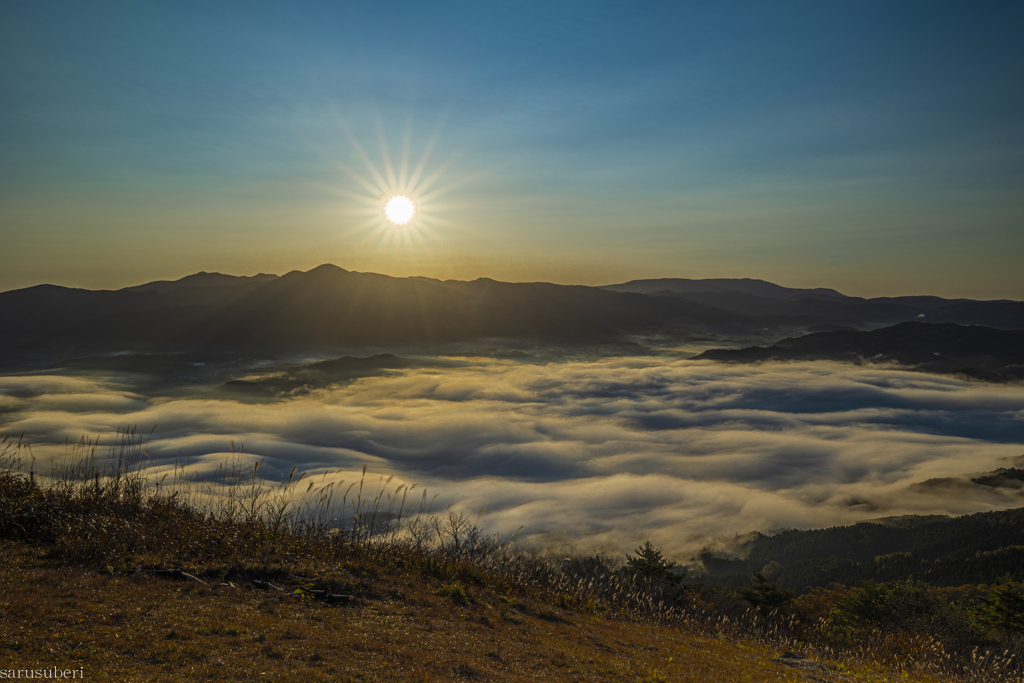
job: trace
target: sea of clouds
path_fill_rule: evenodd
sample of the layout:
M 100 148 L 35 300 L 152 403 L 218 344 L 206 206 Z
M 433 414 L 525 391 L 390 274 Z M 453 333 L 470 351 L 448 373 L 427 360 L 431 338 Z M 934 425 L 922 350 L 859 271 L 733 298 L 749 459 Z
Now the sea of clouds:
M 276 401 L 244 402 L 195 394 L 187 397 L 144 395 L 132 376 L 26 375 L 0 377 L 0 434 L 24 435 L 38 461 L 63 456 L 65 440 L 90 435 L 107 444 L 118 428 L 136 424 L 142 433 L 157 427 L 147 448 L 157 469 L 184 457 L 197 475 L 212 474 L 229 455 L 232 441 L 273 477 L 294 467 L 338 481 L 357 482 L 364 464 L 372 478 L 388 474 L 438 495 L 437 509 L 451 504 L 473 513 L 486 508 L 479 521 L 490 532 L 520 532 L 526 542 L 560 549 L 630 551 L 646 538 L 681 558 L 713 538 L 781 528 L 814 528 L 900 514 L 957 514 L 1024 506 L 1019 490 L 973 484 L 970 475 L 1024 464 L 1024 386 L 986 383 L 883 366 L 817 362 L 740 365 L 650 357 L 535 363 L 476 358 L 449 367 L 399 371 Z

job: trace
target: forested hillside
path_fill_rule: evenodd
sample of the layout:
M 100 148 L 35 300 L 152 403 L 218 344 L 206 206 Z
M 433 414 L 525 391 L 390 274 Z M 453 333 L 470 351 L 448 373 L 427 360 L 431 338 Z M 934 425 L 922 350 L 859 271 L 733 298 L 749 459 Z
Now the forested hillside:
M 911 578 L 937 586 L 957 586 L 965 584 L 991 584 L 1007 574 L 1019 581 L 1024 580 L 1024 508 L 1004 511 L 980 513 L 955 518 L 937 517 L 900 517 L 812 531 L 791 530 L 772 535 L 758 534 L 746 549 L 745 559 L 737 559 L 706 552 L 701 555 L 707 583 L 741 586 L 757 570 L 784 588 L 797 591 L 839 583 L 853 585 L 862 580 L 889 581 Z

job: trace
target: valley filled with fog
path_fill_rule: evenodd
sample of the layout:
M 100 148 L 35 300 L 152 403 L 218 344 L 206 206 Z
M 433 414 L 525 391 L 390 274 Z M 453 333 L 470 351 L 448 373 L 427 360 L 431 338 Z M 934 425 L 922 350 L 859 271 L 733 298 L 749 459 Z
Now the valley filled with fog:
M 805 361 L 737 365 L 674 357 L 638 355 L 541 361 L 475 356 L 416 359 L 336 382 L 303 385 L 300 372 L 289 391 L 253 396 L 213 383 L 170 392 L 140 373 L 50 370 L 0 376 L 0 434 L 24 435 L 41 473 L 83 435 L 100 438 L 102 456 L 119 428 L 133 426 L 150 436 L 147 465 L 155 474 L 184 461 L 195 477 L 211 476 L 231 455 L 232 442 L 272 482 L 295 467 L 344 488 L 359 480 L 365 465 L 369 487 L 383 476 L 428 490 L 437 511 L 451 504 L 479 518 L 487 531 L 510 533 L 521 527 L 520 544 L 542 548 L 624 552 L 648 538 L 679 557 L 750 531 L 821 527 L 902 514 L 959 514 L 1021 506 L 1024 496 L 1018 488 L 971 481 L 981 473 L 1024 465 L 1024 386 L 907 371 L 899 366 Z M 260 388 L 268 379 L 285 381 L 296 366 L 284 370 L 268 367 L 242 374 L 244 386 Z

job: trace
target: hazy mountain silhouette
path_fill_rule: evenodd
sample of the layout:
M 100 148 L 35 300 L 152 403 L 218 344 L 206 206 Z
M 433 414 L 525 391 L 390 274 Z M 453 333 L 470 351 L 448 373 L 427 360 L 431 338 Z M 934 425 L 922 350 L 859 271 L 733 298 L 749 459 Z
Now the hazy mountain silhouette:
M 42 285 L 0 293 L 0 315 L 7 324 L 0 326 L 0 348 L 13 349 L 39 344 L 39 350 L 77 346 L 80 339 L 84 347 L 100 350 L 115 350 L 106 345 L 93 343 L 105 336 L 98 329 L 107 326 L 106 337 L 112 344 L 126 332 L 119 326 L 135 324 L 149 325 L 152 334 L 169 329 L 190 319 L 197 320 L 202 317 L 203 311 L 211 312 L 243 297 L 266 282 L 262 280 L 239 278 L 230 281 L 235 284 L 164 287 L 159 282 L 154 289 L 89 290 L 48 285 Z M 146 330 L 137 330 L 135 336 L 146 335 Z
M 782 287 L 762 280 L 742 279 L 714 279 L 706 280 L 660 279 L 656 280 L 639 280 L 603 287 L 610 290 L 643 293 L 653 296 L 676 297 L 742 315 L 756 317 L 766 325 L 808 326 L 829 324 L 864 329 L 911 321 L 979 325 L 1001 329 L 1024 329 L 1024 303 L 1013 301 L 978 301 L 963 299 L 950 300 L 932 296 L 881 297 L 868 299 L 847 296 L 830 289 L 802 289 Z
M 184 351 L 232 349 L 295 350 L 348 345 L 459 341 L 495 337 L 522 337 L 548 340 L 595 341 L 627 331 L 752 324 L 742 316 L 683 300 L 614 292 L 591 287 L 530 283 L 504 283 L 482 278 L 471 282 L 397 277 L 348 271 L 326 264 L 307 272 L 294 271 L 281 277 L 178 286 L 170 282 L 115 291 L 93 291 L 41 286 L 0 294 L 0 316 L 18 322 L 6 328 L 0 342 L 10 353 L 49 355 L 122 351 Z
M 1024 330 L 999 330 L 985 327 L 908 322 L 867 332 L 845 330 L 814 333 L 797 338 L 787 338 L 770 347 L 751 347 L 740 349 L 712 349 L 696 357 L 702 359 L 742 362 L 755 362 L 769 360 L 806 360 L 811 359 L 893 361 L 932 372 L 956 372 L 986 379 L 1005 379 L 1024 378 Z
M 146 292 L 151 291 L 166 291 L 188 287 L 204 287 L 234 285 L 266 281 L 276 279 L 278 275 L 261 273 L 254 276 L 234 276 L 217 273 L 208 273 L 202 270 L 201 272 L 173 281 L 161 280 L 126 288 L 122 291 Z
M 809 329 L 868 329 L 906 320 L 986 322 L 991 327 L 1024 328 L 1024 304 L 1017 302 L 950 301 L 934 297 L 901 297 L 865 300 L 826 289 L 796 290 L 757 280 L 674 280 L 640 281 L 605 288 L 537 283 L 505 283 L 483 278 L 468 282 L 350 272 L 331 264 L 305 272 L 237 277 L 215 273 L 199 273 L 174 281 L 158 281 L 114 291 L 95 291 L 44 285 L 0 293 L 0 313 L 7 324 L 0 329 L 0 348 L 5 359 L 34 358 L 38 360 L 119 352 L 295 352 L 351 346 L 470 341 L 494 337 L 579 343 L 605 342 L 632 333 L 678 334 L 733 332 L 783 335 Z M 652 292 L 618 291 L 623 288 L 644 289 Z
M 834 290 L 825 288 L 801 289 L 785 287 L 761 280 L 746 278 L 703 279 L 697 280 L 678 278 L 635 280 L 621 284 L 604 286 L 603 288 L 614 291 L 650 294 L 665 292 L 678 294 L 701 293 L 726 293 L 737 292 L 762 297 L 787 299 L 801 297 L 845 298 L 842 294 Z

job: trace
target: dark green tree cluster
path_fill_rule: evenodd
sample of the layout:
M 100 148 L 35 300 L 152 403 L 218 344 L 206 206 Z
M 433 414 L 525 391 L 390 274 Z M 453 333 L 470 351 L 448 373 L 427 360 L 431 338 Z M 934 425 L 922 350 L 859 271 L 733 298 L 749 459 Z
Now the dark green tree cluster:
M 767 613 L 791 601 L 793 597 L 792 593 L 782 590 L 774 583 L 769 582 L 762 572 L 756 572 L 749 583 L 737 592 L 738 596 L 752 605 L 762 612 Z
M 745 548 L 746 558 L 719 557 L 709 551 L 701 555 L 708 582 L 734 587 L 741 587 L 753 571 L 771 564 L 780 568 L 776 576 L 770 577 L 784 588 L 802 593 L 812 588 L 829 586 L 834 583 L 855 586 L 865 580 L 881 583 L 900 581 L 913 577 L 934 586 L 953 586 L 997 583 L 1006 573 L 1017 581 L 1024 581 L 1024 508 L 1012 510 L 980 513 L 954 518 L 912 516 L 856 525 L 806 531 L 791 530 L 769 536 L 757 535 Z
M 936 599 L 928 585 L 923 582 L 908 580 L 879 583 L 870 580 L 862 581 L 843 598 L 837 601 L 837 607 L 850 614 L 881 624 L 906 623 L 920 616 L 935 612 Z
M 1024 632 L 1024 594 L 1008 574 L 1003 579 L 1001 583 L 992 587 L 989 597 L 986 602 L 985 616 L 987 621 L 992 624 L 1013 631 Z

